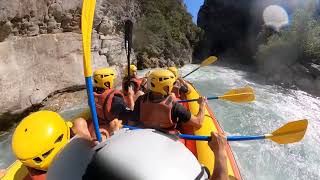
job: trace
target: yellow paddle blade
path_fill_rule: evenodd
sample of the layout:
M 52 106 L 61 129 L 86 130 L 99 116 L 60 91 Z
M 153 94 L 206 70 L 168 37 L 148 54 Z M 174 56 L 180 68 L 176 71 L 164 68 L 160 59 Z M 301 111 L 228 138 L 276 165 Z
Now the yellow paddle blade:
M 84 69 L 84 73 L 85 77 L 89 77 L 92 76 L 91 62 L 90 57 L 91 59 L 91 37 L 93 20 L 94 16 L 94 12 L 95 8 L 96 0 L 83 0 L 82 12 L 81 19 L 81 23 L 82 37 L 84 57 L 83 59 Z
M 267 138 L 272 140 L 273 141 L 278 143 L 279 144 L 286 144 L 298 142 L 303 138 L 307 129 L 308 124 L 308 120 L 306 119 L 302 119 L 304 120 L 299 120 L 292 122 L 290 122 L 286 124 L 280 128 L 273 132 L 269 135 L 266 135 Z
M 200 65 L 200 67 L 208 66 L 209 65 L 218 60 L 219 59 L 215 56 L 211 56 L 209 57 L 203 61 Z
M 219 99 L 223 99 L 228 101 L 240 103 L 247 102 L 251 102 L 255 100 L 255 96 L 252 88 L 248 86 L 247 87 L 241 88 L 233 89 L 227 92 L 222 96 L 219 96 Z

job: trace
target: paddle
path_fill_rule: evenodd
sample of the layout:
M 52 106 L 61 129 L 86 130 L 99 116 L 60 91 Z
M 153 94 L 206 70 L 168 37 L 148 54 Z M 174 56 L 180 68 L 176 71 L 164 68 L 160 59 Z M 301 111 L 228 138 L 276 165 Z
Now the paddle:
M 225 93 L 224 95 L 220 96 L 215 96 L 207 97 L 208 100 L 218 99 L 222 99 L 228 101 L 239 103 L 248 102 L 254 101 L 255 99 L 254 93 L 252 88 L 248 86 L 247 87 L 241 88 L 233 89 Z M 187 102 L 191 102 L 199 100 L 197 99 L 190 99 L 188 100 L 184 100 L 176 101 L 180 103 Z
M 304 136 L 307 129 L 308 121 L 307 119 L 302 119 L 304 120 L 299 120 L 291 122 L 288 123 L 284 125 L 270 134 L 259 135 L 251 136 L 227 136 L 227 140 L 230 141 L 243 141 L 256 140 L 269 139 L 279 144 L 288 144 L 297 142 L 301 140 Z M 191 140 L 206 141 L 210 141 L 212 137 L 208 136 L 200 136 L 185 134 L 178 134 L 179 137 L 183 139 Z M 138 129 L 140 128 L 124 125 L 125 128 L 133 129 Z
M 91 39 L 93 20 L 96 1 L 97 0 L 84 0 L 83 2 L 81 20 L 82 39 L 83 49 L 83 57 L 84 73 L 86 84 L 88 99 L 88 103 L 90 108 L 96 136 L 97 139 L 100 143 L 102 140 L 101 135 L 99 129 L 99 125 L 96 111 L 94 98 L 93 91 L 92 78 L 91 59 Z
M 207 66 L 218 60 L 218 58 L 214 56 L 211 56 L 209 57 L 203 61 L 202 62 L 199 67 L 193 70 L 186 75 L 182 77 L 184 78 L 188 76 L 199 69 L 201 67 Z M 145 82 L 145 83 L 140 86 L 142 87 L 148 82 Z
M 307 129 L 308 121 L 307 119 L 302 119 L 304 120 L 299 120 L 291 122 L 288 123 L 284 125 L 270 134 L 259 135 L 253 136 L 227 136 L 227 140 L 230 141 L 243 141 L 254 140 L 269 139 L 279 144 L 288 144 L 297 142 L 301 140 L 304 136 Z M 210 141 L 211 137 L 209 136 L 197 136 L 184 134 L 180 134 L 179 137 L 183 139 L 192 140 L 206 141 Z
M 125 47 L 127 55 L 127 66 L 128 76 L 128 80 L 130 80 L 130 68 L 131 62 L 130 64 L 130 59 L 132 44 L 132 34 L 133 24 L 131 20 L 126 20 L 125 23 L 125 38 L 124 36 L 125 43 Z
M 124 32 L 124 36 L 125 46 L 127 57 L 127 80 L 124 84 L 126 85 L 124 87 L 125 91 L 128 91 L 128 87 L 130 86 L 130 78 L 131 80 L 130 73 L 130 64 L 131 66 L 130 58 L 132 46 L 132 34 L 133 24 L 131 20 L 127 20 L 125 21 Z
M 203 61 L 202 62 L 199 67 L 198 67 L 190 72 L 184 76 L 182 77 L 185 78 L 202 67 L 207 66 L 218 60 L 219 59 L 215 56 L 211 56 L 209 57 Z

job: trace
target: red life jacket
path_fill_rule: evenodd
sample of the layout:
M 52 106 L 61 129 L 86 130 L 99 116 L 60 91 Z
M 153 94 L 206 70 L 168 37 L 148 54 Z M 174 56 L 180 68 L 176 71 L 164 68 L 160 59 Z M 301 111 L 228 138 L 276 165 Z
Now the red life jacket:
M 136 93 L 141 89 L 141 85 L 143 80 L 143 78 L 132 78 L 131 77 L 130 82 L 133 82 L 134 84 L 134 90 L 133 88 L 134 93 Z M 127 82 L 126 78 L 128 77 L 125 77 L 122 84 L 123 90 L 125 86 L 125 82 L 126 84 Z
M 97 117 L 98 115 L 99 120 L 108 121 L 108 122 L 114 119 L 115 117 L 111 111 L 113 97 L 116 96 L 122 97 L 123 99 L 123 95 L 120 91 L 113 89 L 109 89 L 107 90 L 106 90 L 101 94 L 94 92 L 94 96 L 96 105 Z
M 165 129 L 169 130 L 171 129 L 175 129 L 177 122 L 174 122 L 171 117 L 171 112 L 173 105 L 174 101 L 175 103 L 174 97 L 170 96 L 167 97 L 163 100 L 159 102 L 152 102 L 149 98 L 150 93 L 148 93 L 144 95 L 143 96 L 140 103 L 140 120 L 138 121 L 142 122 L 145 127 L 150 128 L 161 129 Z
M 134 82 L 135 86 L 134 91 L 136 93 L 141 89 L 141 85 L 143 80 L 142 78 L 131 78 L 131 82 Z

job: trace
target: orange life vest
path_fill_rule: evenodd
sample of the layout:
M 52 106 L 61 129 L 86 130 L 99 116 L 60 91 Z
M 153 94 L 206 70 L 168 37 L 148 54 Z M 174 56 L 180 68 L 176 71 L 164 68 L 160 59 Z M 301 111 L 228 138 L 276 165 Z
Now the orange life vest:
M 170 96 L 167 97 L 163 100 L 159 102 L 153 102 L 149 99 L 150 93 L 148 93 L 144 95 L 143 96 L 140 103 L 140 120 L 139 120 L 145 127 L 159 129 L 166 129 L 168 130 L 173 129 L 176 127 L 177 123 L 172 120 L 171 116 L 171 112 L 173 105 L 174 101 L 175 103 L 174 97 Z
M 131 77 L 130 82 L 132 82 L 136 85 L 135 86 L 133 90 L 135 94 L 136 93 L 141 89 L 141 85 L 143 80 L 143 78 L 132 78 Z M 126 78 L 124 78 L 122 85 L 124 88 L 125 86 L 125 84 L 123 84 L 127 82 Z
M 118 96 L 123 98 L 123 94 L 119 91 L 114 89 L 107 89 L 109 90 L 105 90 L 103 93 L 99 94 L 95 92 L 94 93 L 95 100 L 96 106 L 97 115 L 100 121 L 101 120 L 108 121 L 108 122 L 116 118 L 114 114 L 111 112 L 112 102 L 114 96 Z

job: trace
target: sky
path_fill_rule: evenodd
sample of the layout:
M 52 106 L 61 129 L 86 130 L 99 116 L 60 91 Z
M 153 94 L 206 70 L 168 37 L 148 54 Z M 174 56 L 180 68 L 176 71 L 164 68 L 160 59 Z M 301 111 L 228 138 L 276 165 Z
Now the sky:
M 193 17 L 193 22 L 197 23 L 197 15 L 201 5 L 203 5 L 204 0 L 184 0 L 184 1 L 187 6 L 189 12 L 189 14 L 190 12 Z

